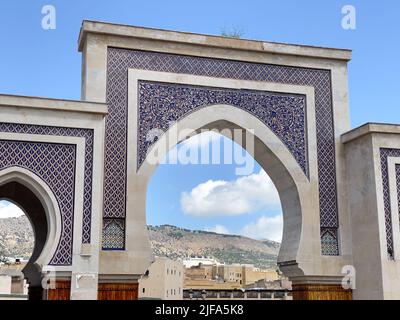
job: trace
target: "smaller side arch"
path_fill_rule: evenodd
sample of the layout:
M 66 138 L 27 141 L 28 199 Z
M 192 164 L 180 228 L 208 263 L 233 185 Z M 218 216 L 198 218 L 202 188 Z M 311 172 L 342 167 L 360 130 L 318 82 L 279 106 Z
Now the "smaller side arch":
M 43 248 L 35 261 L 29 261 L 39 270 L 43 270 L 44 267 L 49 264 L 51 259 L 55 252 L 61 236 L 62 222 L 61 214 L 57 200 L 54 194 L 45 181 L 29 170 L 18 166 L 14 166 L 1 170 L 0 171 L 0 187 L 4 186 L 10 183 L 17 183 L 29 189 L 37 198 L 43 207 L 46 216 L 47 228 L 47 236 Z M 18 199 L 6 197 L 0 193 L 0 197 L 19 205 Z M 21 206 L 30 221 L 29 211 Z M 35 224 L 31 221 L 32 226 Z

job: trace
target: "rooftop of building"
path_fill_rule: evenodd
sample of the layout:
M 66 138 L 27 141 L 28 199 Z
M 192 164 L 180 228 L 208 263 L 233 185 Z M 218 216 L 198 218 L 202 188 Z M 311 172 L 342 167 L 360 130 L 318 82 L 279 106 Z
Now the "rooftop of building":
M 107 114 L 108 110 L 107 108 L 107 104 L 103 103 L 86 101 L 76 100 L 59 99 L 42 97 L 27 96 L 6 94 L 0 94 L 0 106 L 10 106 L 24 108 L 42 109 L 64 111 L 83 112 L 88 113 Z
M 342 143 L 347 143 L 354 140 L 358 139 L 368 134 L 376 133 L 385 134 L 400 134 L 400 125 L 396 124 L 384 123 L 379 123 L 369 122 L 353 129 L 343 134 L 341 138 Z
M 271 53 L 300 56 L 304 56 L 347 61 L 351 60 L 352 51 L 348 49 L 335 48 L 316 46 L 294 44 L 237 38 L 222 36 L 188 32 L 167 30 L 161 29 L 137 26 L 98 21 L 84 20 L 79 34 L 78 45 L 79 51 L 82 51 L 88 33 L 110 36 L 126 37 L 146 39 L 161 41 L 219 48 Z

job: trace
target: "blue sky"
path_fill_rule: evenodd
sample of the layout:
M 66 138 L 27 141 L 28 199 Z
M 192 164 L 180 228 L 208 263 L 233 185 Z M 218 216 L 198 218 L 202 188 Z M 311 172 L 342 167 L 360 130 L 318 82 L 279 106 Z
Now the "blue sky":
M 174 148 L 167 157 L 166 164 L 159 165 L 149 184 L 147 196 L 147 216 L 149 224 L 172 224 L 191 229 L 199 229 L 223 233 L 234 233 L 259 238 L 268 238 L 280 241 L 282 229 L 282 216 L 279 196 L 271 180 L 250 155 L 238 145 L 218 134 L 210 135 L 204 133 L 191 138 L 178 145 L 179 155 L 183 153 L 200 155 L 209 150 L 209 163 L 212 159 L 212 144 L 215 143 L 220 149 L 221 164 L 193 164 L 185 165 L 168 164 Z M 247 166 L 235 164 L 223 151 L 230 145 L 232 149 L 231 154 L 242 155 Z M 247 168 L 246 174 L 238 173 L 237 168 Z M 198 137 L 207 136 L 203 139 Z
M 102 1 L 85 0 L 5 1 L 0 2 L 0 36 L 1 40 L 0 63 L 0 93 L 18 94 L 73 99 L 80 99 L 81 56 L 77 51 L 77 39 L 82 20 L 89 19 L 152 27 L 219 35 L 223 29 L 242 29 L 244 38 L 353 49 L 353 59 L 349 64 L 349 78 L 351 123 L 353 127 L 369 121 L 397 123 L 400 115 L 397 97 L 400 87 L 398 76 L 400 72 L 400 44 L 398 40 L 400 32 L 400 2 L 395 0 L 367 1 L 312 0 L 304 1 L 289 0 L 273 1 L 211 1 L 207 0 L 197 1 Z M 181 203 L 182 191 L 189 193 L 199 185 L 208 181 L 230 181 L 230 186 L 235 189 L 235 169 L 233 165 L 213 166 L 180 166 L 162 165 L 156 172 L 149 187 L 151 195 L 148 200 L 148 212 L 149 224 L 170 223 L 192 228 L 206 229 L 220 225 L 232 232 L 240 234 L 245 226 L 255 226 L 262 218 L 276 216 L 276 210 L 266 208 L 238 216 L 198 217 L 185 213 Z M 55 5 L 57 17 L 57 29 L 45 31 L 41 28 L 42 6 L 48 4 Z M 348 4 L 355 6 L 357 21 L 356 30 L 344 30 L 341 26 L 341 8 Z M 258 224 L 263 226 L 269 222 L 264 219 Z M 256 166 L 253 171 L 258 174 L 260 169 Z M 256 229 L 250 229 L 254 235 Z

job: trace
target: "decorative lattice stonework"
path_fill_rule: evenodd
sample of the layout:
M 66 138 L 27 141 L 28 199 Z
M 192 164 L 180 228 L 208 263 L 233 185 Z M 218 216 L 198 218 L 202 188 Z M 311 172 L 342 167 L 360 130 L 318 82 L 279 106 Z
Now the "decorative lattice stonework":
M 153 142 L 148 137 L 149 132 L 155 128 L 160 129 L 164 132 L 168 129 L 171 122 L 177 121 L 190 113 L 207 106 L 218 104 L 228 104 L 244 110 L 255 116 L 273 131 L 287 147 L 298 163 L 308 178 L 308 167 L 306 134 L 305 130 L 306 126 L 306 97 L 302 95 L 290 95 L 251 90 L 237 90 L 162 83 L 143 81 L 139 81 L 138 155 L 137 164 L 138 169 L 145 160 L 147 153 Z
M 315 95 L 317 143 L 317 151 L 319 186 L 320 216 L 321 228 L 332 228 L 337 230 L 339 226 L 338 217 L 336 170 L 331 84 L 331 72 L 327 70 L 263 64 L 211 58 L 189 56 L 115 48 L 108 48 L 107 91 L 108 115 L 106 121 L 105 156 L 104 207 L 104 218 L 124 218 L 126 213 L 126 178 L 127 148 L 128 68 L 214 77 L 260 81 L 309 86 L 314 88 Z M 339 250 L 335 253 L 339 255 Z
M 400 149 L 385 148 L 381 148 L 380 151 L 381 168 L 383 188 L 384 211 L 385 213 L 385 223 L 387 246 L 387 251 L 389 259 L 393 259 L 394 255 L 393 233 L 391 213 L 391 206 L 390 189 L 389 182 L 388 161 L 388 157 L 400 157 Z M 396 180 L 397 192 L 399 204 L 398 208 L 400 209 L 400 166 L 396 165 L 395 169 L 396 173 Z M 400 217 L 400 210 L 399 212 L 399 219 Z
M 56 265 L 72 264 L 72 245 L 74 206 L 75 165 L 76 163 L 76 145 L 31 142 L 0 140 L 0 168 L 1 170 L 14 166 L 22 167 L 29 170 L 46 182 L 55 195 L 59 206 L 62 217 L 62 227 L 61 238 L 56 251 L 50 263 Z
M 82 243 L 90 243 L 92 204 L 93 147 L 93 137 L 94 133 L 92 129 L 73 128 L 33 125 L 9 123 L 0 123 L 0 132 L 6 132 L 45 135 L 64 136 L 81 137 L 85 138 L 85 157 L 84 180 L 84 198 L 82 230 Z M 60 209 L 63 229 L 60 242 L 54 256 L 51 261 L 51 265 L 71 265 L 72 259 L 73 221 L 72 222 L 73 214 Z M 40 168 L 39 161 L 44 168 L 48 167 L 55 170 L 52 160 L 50 158 L 46 164 L 42 158 L 46 149 L 43 147 L 31 156 L 25 155 L 15 164 L 28 169 L 39 176 L 51 187 L 51 183 L 47 181 L 59 172 L 54 172 L 43 176 L 37 173 Z M 54 180 L 54 185 L 60 188 L 51 188 L 57 199 L 61 209 L 60 199 L 65 196 L 63 186 L 73 181 L 65 179 L 71 178 L 67 176 Z M 6 149 L 0 152 L 5 157 L 0 157 L 0 168 L 5 169 L 4 162 L 10 151 L 13 155 L 17 150 Z M 56 165 L 62 169 L 70 164 L 65 162 L 67 158 L 57 159 Z M 57 144 L 41 144 L 44 145 L 59 145 Z M 12 162 L 10 157 L 8 163 Z
M 325 254 L 323 255 L 333 256 L 338 255 L 339 250 L 338 243 L 338 233 L 336 228 L 321 228 L 321 251 Z
M 125 247 L 125 219 L 103 219 L 103 236 L 102 245 L 103 249 L 110 250 L 123 250 Z

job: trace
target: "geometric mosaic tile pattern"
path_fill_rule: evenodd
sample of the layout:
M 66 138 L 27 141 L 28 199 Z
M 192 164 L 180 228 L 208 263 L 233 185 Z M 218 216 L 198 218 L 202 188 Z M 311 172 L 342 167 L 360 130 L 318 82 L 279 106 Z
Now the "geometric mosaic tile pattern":
M 92 129 L 60 127 L 24 124 L 8 123 L 0 122 L 0 132 L 8 132 L 17 133 L 32 134 L 79 137 L 83 137 L 85 140 L 85 157 L 84 180 L 84 193 L 83 197 L 84 203 L 83 207 L 82 236 L 82 243 L 90 243 L 91 237 L 92 194 L 93 161 L 93 145 L 94 133 Z M 64 239 L 61 246 L 57 250 L 51 263 L 59 265 L 67 265 L 71 264 L 72 258 L 71 254 L 66 247 L 72 247 L 72 243 L 68 243 L 68 241 Z M 67 230 L 69 232 L 70 228 L 63 225 L 63 231 L 62 238 L 67 238 L 72 240 L 72 234 L 67 234 Z M 57 198 L 58 197 L 57 193 L 53 191 Z M 64 252 L 62 257 L 59 252 Z M 62 211 L 62 219 L 65 219 Z M 31 160 L 34 164 L 34 159 Z M 47 182 L 44 178 L 43 180 Z
M 105 155 L 104 206 L 104 218 L 125 218 L 126 190 L 127 125 L 127 112 L 128 72 L 129 68 L 223 78 L 248 80 L 312 86 L 315 92 L 318 172 L 319 182 L 320 216 L 321 228 L 328 228 L 339 229 L 338 218 L 337 195 L 335 149 L 331 85 L 331 72 L 327 70 L 264 64 L 212 58 L 199 57 L 153 52 L 115 48 L 108 48 L 107 83 L 107 92 L 108 114 L 106 120 Z
M 325 256 L 326 255 L 331 256 L 335 256 L 339 254 L 338 239 L 338 235 L 337 228 L 321 228 L 321 249 Z
M 125 219 L 103 219 L 103 231 L 102 244 L 102 248 L 108 250 L 123 250 L 125 247 Z
M 72 245 L 74 206 L 75 168 L 76 160 L 76 146 L 74 145 L 5 140 L 0 140 L 0 170 L 13 166 L 18 166 L 29 170 L 44 180 L 56 196 L 59 207 L 62 214 L 62 235 L 55 254 L 51 260 L 51 264 L 56 265 L 62 265 L 71 264 L 72 260 Z
M 393 238 L 393 233 L 391 213 L 391 204 L 390 191 L 388 169 L 388 165 L 387 161 L 388 157 L 400 157 L 400 149 L 382 148 L 380 150 L 381 169 L 383 188 L 384 211 L 385 213 L 385 223 L 387 246 L 387 252 L 389 259 L 393 259 L 394 255 Z M 400 199 L 400 166 L 396 164 L 396 180 L 398 199 Z M 399 205 L 399 217 L 400 219 L 400 202 Z
M 143 163 L 150 147 L 155 142 L 148 138 L 149 133 L 156 128 L 166 132 L 172 122 L 178 121 L 188 114 L 200 108 L 215 104 L 225 104 L 232 105 L 253 114 L 274 132 L 287 147 L 299 164 L 306 176 L 308 176 L 308 165 L 306 136 L 305 109 L 306 99 L 304 95 L 291 95 L 252 90 L 239 90 L 161 83 L 145 81 L 139 81 L 138 151 L 137 168 Z

